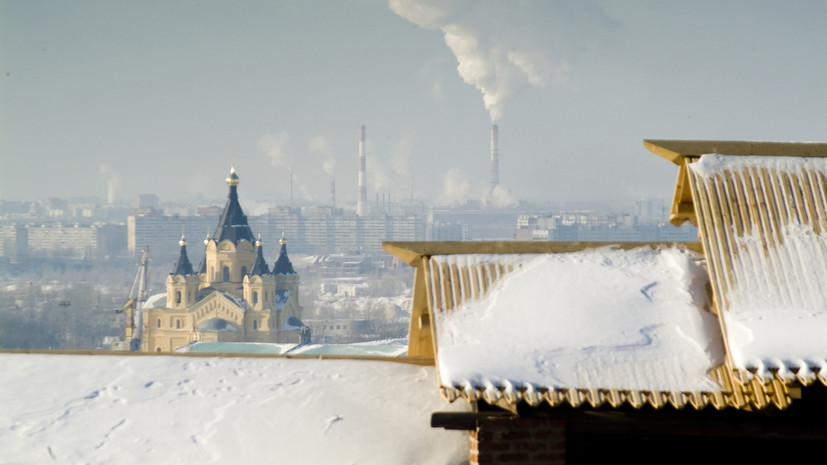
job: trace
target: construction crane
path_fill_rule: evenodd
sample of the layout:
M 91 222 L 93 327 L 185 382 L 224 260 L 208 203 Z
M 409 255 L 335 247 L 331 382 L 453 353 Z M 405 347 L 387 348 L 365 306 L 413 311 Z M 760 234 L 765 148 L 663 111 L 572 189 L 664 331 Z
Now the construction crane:
M 125 327 L 125 337 L 124 346 L 128 346 L 128 350 L 133 351 L 139 350 L 142 336 L 142 307 L 147 298 L 147 286 L 150 260 L 149 247 L 144 248 L 139 264 L 137 272 L 131 288 L 127 302 L 119 309 L 115 310 L 115 313 L 125 313 L 126 318 Z

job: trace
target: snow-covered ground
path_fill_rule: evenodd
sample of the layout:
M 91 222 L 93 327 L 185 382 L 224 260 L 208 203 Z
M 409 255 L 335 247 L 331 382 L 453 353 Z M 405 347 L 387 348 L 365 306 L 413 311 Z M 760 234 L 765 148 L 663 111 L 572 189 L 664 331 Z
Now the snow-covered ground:
M 298 464 L 453 464 L 467 461 L 467 433 L 429 428 L 430 414 L 435 411 L 468 409 L 467 402 L 446 403 L 439 398 L 434 368 L 391 362 L 344 360 L 306 360 L 271 358 L 164 356 L 97 356 L 25 354 L 0 354 L 0 462 L 11 464 L 71 463 L 96 464 L 168 464 L 187 463 L 248 464 L 271 463 Z
M 525 255 L 454 255 L 434 257 L 435 262 L 458 265 L 496 263 L 522 264 L 516 269 L 494 283 L 483 300 L 468 300 L 453 310 L 436 312 L 440 380 L 443 386 L 485 388 L 502 385 L 507 389 L 611 389 L 684 392 L 718 391 L 722 388 L 708 376 L 708 371 L 724 362 L 721 335 L 716 317 L 703 308 L 708 305 L 705 287 L 708 279 L 699 254 L 673 248 L 659 250 L 644 247 L 628 251 L 605 248 L 573 253 Z

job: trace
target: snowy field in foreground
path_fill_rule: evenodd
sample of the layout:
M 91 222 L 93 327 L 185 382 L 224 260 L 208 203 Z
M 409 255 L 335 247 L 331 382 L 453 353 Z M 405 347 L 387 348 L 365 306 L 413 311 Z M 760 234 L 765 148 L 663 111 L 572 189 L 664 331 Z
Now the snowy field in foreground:
M 0 369 L 3 373 L 0 391 L 0 462 L 10 464 L 62 463 L 115 464 L 235 463 L 335 464 L 452 464 L 467 461 L 467 433 L 429 428 L 430 416 L 433 411 L 468 409 L 466 402 L 447 404 L 439 398 L 434 368 L 388 362 L 341 360 L 306 360 L 267 358 L 213 358 L 162 356 L 105 356 L 0 354 Z

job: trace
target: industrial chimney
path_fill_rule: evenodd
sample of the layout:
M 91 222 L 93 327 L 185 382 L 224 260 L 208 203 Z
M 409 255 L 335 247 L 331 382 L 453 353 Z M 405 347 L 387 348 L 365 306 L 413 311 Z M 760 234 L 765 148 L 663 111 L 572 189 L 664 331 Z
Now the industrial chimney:
M 491 125 L 490 156 L 490 172 L 491 176 L 489 192 L 492 192 L 500 184 L 499 179 L 499 164 L 498 141 L 498 127 L 495 123 Z
M 365 216 L 367 212 L 366 168 L 365 145 L 365 125 L 360 126 L 360 133 L 358 153 L 358 162 L 359 164 L 358 179 L 357 216 Z

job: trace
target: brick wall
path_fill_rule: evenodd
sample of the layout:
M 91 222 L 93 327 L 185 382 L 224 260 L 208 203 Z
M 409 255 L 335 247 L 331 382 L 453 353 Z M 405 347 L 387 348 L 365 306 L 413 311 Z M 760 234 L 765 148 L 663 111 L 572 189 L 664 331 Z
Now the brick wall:
M 545 418 L 490 417 L 477 420 L 477 429 L 471 431 L 469 437 L 469 461 L 471 465 L 507 464 L 520 465 L 565 465 L 565 435 L 566 429 L 564 421 Z

